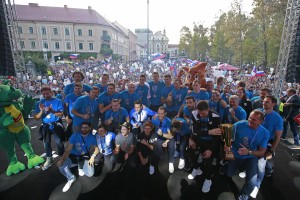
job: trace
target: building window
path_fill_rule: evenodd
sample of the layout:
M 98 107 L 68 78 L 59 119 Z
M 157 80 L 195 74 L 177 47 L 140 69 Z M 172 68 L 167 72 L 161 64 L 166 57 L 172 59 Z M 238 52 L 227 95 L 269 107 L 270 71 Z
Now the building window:
M 70 42 L 66 42 L 66 49 L 69 50 L 71 49 L 71 43 Z
M 70 35 L 69 28 L 65 28 L 65 35 Z
M 20 35 L 23 31 L 22 32 L 22 27 L 19 26 L 18 28 L 18 32 Z
M 46 29 L 47 28 L 43 27 L 41 29 L 42 34 L 45 35 L 46 35 Z
M 93 50 L 93 43 L 89 43 L 89 50 Z
M 92 31 L 93 30 L 88 30 L 88 34 L 89 36 L 93 36 Z
M 79 43 L 79 49 L 82 50 L 83 50 L 83 43 Z
M 60 45 L 59 42 L 55 42 L 55 49 L 60 49 Z
M 35 49 L 36 47 L 35 41 L 31 41 L 30 44 L 31 49 Z
M 82 29 L 78 29 L 78 36 L 82 36 Z
M 33 27 L 31 27 L 27 28 L 29 29 L 29 33 L 32 34 L 33 34 Z
M 58 28 L 53 28 L 53 33 L 54 35 L 58 35 Z
M 43 41 L 43 48 L 48 49 L 48 42 L 47 41 Z
M 24 50 L 25 46 L 25 42 L 24 41 L 20 41 L 20 45 L 22 49 L 23 48 Z

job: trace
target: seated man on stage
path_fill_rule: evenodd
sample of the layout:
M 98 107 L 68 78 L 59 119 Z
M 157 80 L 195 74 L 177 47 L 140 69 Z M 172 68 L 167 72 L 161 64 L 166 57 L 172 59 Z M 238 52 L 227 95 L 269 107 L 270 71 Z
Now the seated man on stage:
M 264 113 L 259 110 L 255 110 L 250 113 L 248 121 L 241 121 L 234 124 L 233 132 L 233 136 L 232 151 L 234 154 L 235 160 L 230 160 L 228 164 L 226 173 L 227 177 L 232 178 L 235 174 L 236 170 L 242 165 L 245 167 L 246 175 L 246 181 L 242 189 L 238 198 L 240 200 L 247 200 L 257 183 L 258 165 L 258 158 L 264 156 L 265 154 L 269 138 L 269 131 L 262 126 L 262 122 L 264 121 Z M 224 147 L 225 152 L 229 150 L 225 145 Z
M 59 170 L 68 180 L 62 191 L 64 192 L 68 191 L 73 183 L 75 182 L 76 178 L 74 174 L 70 170 L 73 164 L 78 165 L 78 172 L 79 176 L 85 175 L 89 177 L 93 176 L 94 172 L 94 159 L 99 152 L 99 149 L 97 148 L 97 144 L 95 136 L 91 134 L 92 127 L 90 122 L 82 122 L 81 127 L 81 132 L 73 133 L 70 138 L 65 151 L 57 163 Z M 91 157 L 90 155 L 90 151 L 91 147 L 95 149 Z
M 149 163 L 150 164 L 149 169 L 149 175 L 153 175 L 155 171 L 155 167 L 157 167 L 159 161 L 163 153 L 163 151 L 162 147 L 158 141 L 158 136 L 156 132 L 154 132 L 154 125 L 150 122 L 145 122 L 143 131 L 137 134 L 137 151 L 141 165 L 144 166 L 148 164 Z
M 98 128 L 98 133 L 96 136 L 97 143 L 99 150 L 100 153 L 97 156 L 95 160 L 96 164 L 98 161 L 99 163 L 102 156 L 104 159 L 104 166 L 106 170 L 107 173 L 111 172 L 112 170 L 114 159 L 113 151 L 115 147 L 115 137 L 116 137 L 115 133 L 107 131 L 107 127 L 103 125 L 99 125 Z

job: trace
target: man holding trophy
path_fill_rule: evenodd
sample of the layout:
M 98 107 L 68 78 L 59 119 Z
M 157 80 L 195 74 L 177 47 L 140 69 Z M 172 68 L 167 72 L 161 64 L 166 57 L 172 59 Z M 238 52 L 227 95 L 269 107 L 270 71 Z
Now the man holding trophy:
M 235 171 L 242 165 L 245 167 L 246 173 L 246 180 L 238 198 L 240 200 L 247 200 L 257 183 L 258 166 L 258 158 L 264 156 L 265 154 L 269 138 L 269 131 L 261 125 L 264 120 L 264 113 L 259 110 L 253 110 L 250 114 L 248 121 L 240 121 L 234 124 L 233 129 L 233 134 L 232 151 L 234 155 L 235 159 L 229 161 L 226 173 L 226 175 L 230 178 L 235 175 Z M 229 152 L 229 147 L 225 144 L 224 147 L 225 152 Z
M 211 178 L 212 176 L 212 169 L 213 169 L 212 165 L 213 155 L 219 146 L 220 142 L 220 138 L 221 130 L 219 127 L 221 121 L 219 115 L 213 111 L 210 110 L 208 102 L 204 100 L 200 100 L 197 105 L 197 110 L 192 111 L 192 117 L 191 115 L 192 125 L 192 133 L 189 139 L 188 153 L 191 161 L 191 165 L 193 169 L 192 173 L 188 175 L 188 179 L 194 179 L 196 175 L 201 175 L 202 171 L 199 167 L 196 161 L 196 152 L 199 148 L 200 153 L 202 156 L 204 164 L 203 167 L 204 167 L 205 179 L 202 189 L 202 192 L 205 193 L 209 192 L 212 184 Z

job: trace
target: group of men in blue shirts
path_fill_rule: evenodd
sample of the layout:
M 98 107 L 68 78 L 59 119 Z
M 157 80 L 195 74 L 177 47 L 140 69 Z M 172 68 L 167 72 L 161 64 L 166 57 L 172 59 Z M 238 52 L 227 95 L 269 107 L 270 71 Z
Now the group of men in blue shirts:
M 176 150 L 179 154 L 179 169 L 183 169 L 187 161 L 191 163 L 193 169 L 188 178 L 192 179 L 203 172 L 199 167 L 199 163 L 204 162 L 204 170 L 206 178 L 202 190 L 209 193 L 212 182 L 211 165 L 222 150 L 221 132 L 218 126 L 222 123 L 229 123 L 234 124 L 233 142 L 232 149 L 235 157 L 235 161 L 229 161 L 226 173 L 228 177 L 232 177 L 239 165 L 246 162 L 246 183 L 238 199 L 248 199 L 250 195 L 254 197 L 258 190 L 266 169 L 272 172 L 272 166 L 266 161 L 272 156 L 279 142 L 282 130 L 282 118 L 272 109 L 276 104 L 276 99 L 272 96 L 268 96 L 263 99 L 261 111 L 255 110 L 251 112 L 248 121 L 246 121 L 246 113 L 239 104 L 239 98 L 235 95 L 230 96 L 219 90 L 207 90 L 202 88 L 198 79 L 193 82 L 193 91 L 182 85 L 180 79 L 175 78 L 172 85 L 172 79 L 170 75 L 164 75 L 164 81 L 159 80 L 159 73 L 153 72 L 153 79 L 147 83 L 145 75 L 141 75 L 139 83 L 135 84 L 130 82 L 126 85 L 129 89 L 125 90 L 126 81 L 123 82 L 123 91 L 117 93 L 115 83 L 108 83 L 109 76 L 104 74 L 101 82 L 91 87 L 81 83 L 83 76 L 81 72 L 74 72 L 74 82 L 65 87 L 64 96 L 65 110 L 61 101 L 51 97 L 51 88 L 42 89 L 43 100 L 37 104 L 35 111 L 35 119 L 42 118 L 43 126 L 49 127 L 48 135 L 42 132 L 47 158 L 43 168 L 47 169 L 53 163 L 51 145 L 49 145 L 49 135 L 53 134 L 55 140 L 58 147 L 59 156 L 63 157 L 60 164 L 64 163 L 67 157 L 63 156 L 65 151 L 63 141 L 55 131 L 61 122 L 61 117 L 65 111 L 68 126 L 72 127 L 69 142 L 74 145 L 74 133 L 82 133 L 83 126 L 91 124 L 92 129 L 98 130 L 94 144 L 98 148 L 88 162 L 92 164 L 99 153 L 104 159 L 107 170 L 112 172 L 113 164 L 117 160 L 117 164 L 130 158 L 132 164 L 134 162 L 149 166 L 149 174 L 153 174 L 158 161 L 162 154 L 162 149 L 167 149 L 169 158 L 169 172 L 174 173 L 174 157 Z M 66 186 L 65 191 L 69 188 L 74 181 L 74 176 L 60 170 L 68 179 L 68 186 Z M 123 152 L 121 162 L 119 158 L 114 160 L 112 151 Z M 133 156 L 136 148 L 137 156 Z M 118 166 L 113 170 L 118 169 L 122 166 Z M 189 156 L 185 157 L 187 150 Z

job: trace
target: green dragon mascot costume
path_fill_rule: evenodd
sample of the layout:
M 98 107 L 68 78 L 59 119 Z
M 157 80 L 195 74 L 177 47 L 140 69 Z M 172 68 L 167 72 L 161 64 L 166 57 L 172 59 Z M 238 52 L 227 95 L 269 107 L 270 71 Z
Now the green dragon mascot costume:
M 4 81 L 6 82 L 0 86 L 0 148 L 6 150 L 9 160 L 9 165 L 6 171 L 6 176 L 11 176 L 12 174 L 16 174 L 25 169 L 25 165 L 17 160 L 14 146 L 16 141 L 24 151 L 28 159 L 27 167 L 30 169 L 44 162 L 44 160 L 42 157 L 35 155 L 30 142 L 31 136 L 30 129 L 25 125 L 24 120 L 24 116 L 28 116 L 31 111 L 34 104 L 34 100 L 26 96 L 23 99 L 23 95 L 21 91 L 12 87 L 7 85 L 8 81 Z

